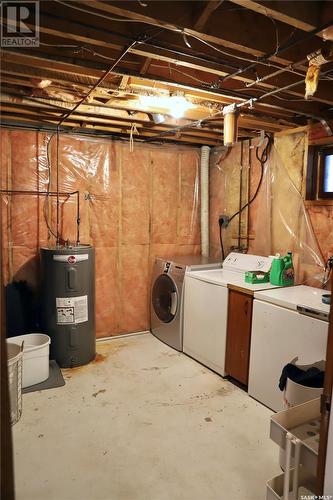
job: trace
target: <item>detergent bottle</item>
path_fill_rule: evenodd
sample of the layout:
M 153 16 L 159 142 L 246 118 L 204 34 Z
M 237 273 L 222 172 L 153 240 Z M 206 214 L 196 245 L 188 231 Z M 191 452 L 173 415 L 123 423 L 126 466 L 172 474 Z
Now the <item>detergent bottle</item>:
M 270 283 L 274 285 L 281 286 L 286 286 L 294 284 L 294 270 L 292 258 L 292 253 L 288 251 L 287 255 L 282 257 L 278 255 L 273 259 L 270 274 Z

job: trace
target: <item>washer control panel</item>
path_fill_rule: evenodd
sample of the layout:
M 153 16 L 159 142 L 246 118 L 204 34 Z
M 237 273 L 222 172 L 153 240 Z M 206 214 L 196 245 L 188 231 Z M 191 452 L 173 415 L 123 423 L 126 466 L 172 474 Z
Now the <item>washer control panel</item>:
M 165 262 L 163 272 L 167 274 L 171 271 L 172 268 L 171 263 L 172 262 Z
M 185 267 L 178 265 L 172 262 L 165 262 L 164 264 L 163 273 L 167 274 L 171 274 L 175 277 L 182 276 L 185 274 Z

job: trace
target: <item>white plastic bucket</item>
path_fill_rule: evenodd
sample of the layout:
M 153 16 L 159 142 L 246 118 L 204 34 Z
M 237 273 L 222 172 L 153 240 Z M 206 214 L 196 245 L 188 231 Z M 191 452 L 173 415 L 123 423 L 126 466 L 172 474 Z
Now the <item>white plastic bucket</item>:
M 320 397 L 323 392 L 323 387 L 321 388 L 309 387 L 299 384 L 288 378 L 287 380 L 283 398 L 285 407 L 288 408 L 294 407 Z M 298 358 L 295 358 L 290 362 L 302 370 L 306 370 L 310 368 L 315 367 L 323 371 L 325 370 L 325 361 L 321 360 L 314 363 L 305 365 L 301 365 L 297 364 Z M 285 464 L 285 452 L 284 448 L 280 447 L 279 458 L 280 466 L 282 470 L 284 470 Z M 293 465 L 293 457 L 291 462 Z M 310 428 L 309 430 L 314 430 Z
M 23 368 L 22 387 L 24 388 L 45 381 L 49 376 L 49 353 L 50 337 L 44 334 L 36 333 L 23 335 L 9 338 L 7 342 L 14 343 L 20 345 L 24 342 L 23 353 Z
M 323 391 L 323 387 L 321 388 L 309 387 L 299 384 L 288 378 L 287 381 L 284 393 L 284 404 L 286 408 L 289 408 L 306 402 L 321 396 Z M 296 364 L 297 358 L 295 358 L 290 362 L 304 371 L 310 368 L 315 367 L 323 371 L 325 370 L 325 361 L 321 360 L 311 364 L 303 365 Z
M 11 425 L 13 425 L 20 419 L 22 412 L 22 395 L 21 391 L 22 387 L 22 359 L 23 353 L 20 345 L 8 342 L 7 347 L 7 355 L 8 377 L 9 384 L 10 406 L 10 417 Z

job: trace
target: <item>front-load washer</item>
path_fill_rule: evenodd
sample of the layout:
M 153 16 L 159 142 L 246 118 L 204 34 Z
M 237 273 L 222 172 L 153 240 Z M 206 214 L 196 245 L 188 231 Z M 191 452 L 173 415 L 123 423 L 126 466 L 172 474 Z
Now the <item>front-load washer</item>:
M 215 269 L 221 267 L 221 262 L 212 262 L 209 258 L 200 256 L 176 256 L 168 259 L 162 258 L 156 258 L 153 273 L 151 293 L 151 332 L 159 339 L 170 346 L 180 351 L 183 349 L 183 306 L 184 278 L 187 270 L 192 270 Z

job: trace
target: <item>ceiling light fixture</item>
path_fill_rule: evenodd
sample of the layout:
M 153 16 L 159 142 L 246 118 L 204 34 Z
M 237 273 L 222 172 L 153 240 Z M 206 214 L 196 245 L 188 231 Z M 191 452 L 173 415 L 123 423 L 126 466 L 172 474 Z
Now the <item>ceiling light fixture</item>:
M 195 105 L 186 99 L 184 95 L 177 93 L 176 93 L 169 98 L 170 104 L 170 113 L 173 118 L 177 119 L 183 117 L 186 111 L 195 107 Z
M 188 109 L 192 109 L 196 107 L 192 102 L 188 101 L 182 93 L 177 92 L 170 96 L 162 95 L 139 95 L 140 104 L 145 108 L 158 108 L 154 111 L 157 113 L 163 112 L 172 116 L 172 117 L 177 119 L 182 117 Z

